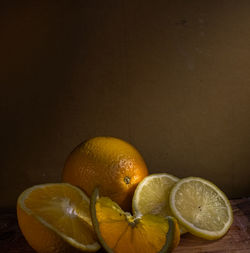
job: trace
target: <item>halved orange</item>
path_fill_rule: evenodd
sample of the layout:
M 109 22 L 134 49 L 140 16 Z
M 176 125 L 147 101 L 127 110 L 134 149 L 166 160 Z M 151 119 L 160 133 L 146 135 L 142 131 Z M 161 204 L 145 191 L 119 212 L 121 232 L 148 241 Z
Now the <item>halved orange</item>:
M 161 253 L 170 252 L 179 244 L 180 234 L 177 222 L 173 217 L 169 217 L 165 218 L 157 215 L 148 214 L 135 218 L 129 213 L 123 211 L 118 204 L 114 202 L 108 197 L 100 197 L 98 187 L 92 192 L 91 203 L 91 215 L 94 229 L 100 242 L 107 252 L 112 253 Z
M 55 184 L 46 184 L 34 186 L 24 191 L 19 197 L 17 203 L 17 214 L 19 226 L 24 236 L 31 247 L 40 253 L 48 253 L 84 251 L 97 251 L 100 247 L 97 241 L 97 238 L 93 229 L 89 208 L 90 200 L 79 188 L 66 183 L 59 183 Z

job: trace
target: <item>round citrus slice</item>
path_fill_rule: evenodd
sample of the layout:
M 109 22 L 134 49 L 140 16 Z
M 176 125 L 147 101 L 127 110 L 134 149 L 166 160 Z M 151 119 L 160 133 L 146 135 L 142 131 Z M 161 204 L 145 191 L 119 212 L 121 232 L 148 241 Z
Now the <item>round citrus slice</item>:
M 152 253 L 159 253 L 170 252 L 178 245 L 180 237 L 178 225 L 176 221 L 173 217 L 168 217 L 166 218 L 159 216 L 148 214 L 135 219 L 130 213 L 124 212 L 117 204 L 107 197 L 99 197 L 99 190 L 96 188 L 93 193 L 91 199 L 91 213 L 94 229 L 100 242 L 107 252 L 112 253 L 145 253 L 143 252 Z
M 133 213 L 139 216 L 147 214 L 154 214 L 164 216 L 173 216 L 169 204 L 169 197 L 170 191 L 179 179 L 172 175 L 165 173 L 160 173 L 156 174 L 152 174 L 144 178 L 138 185 L 135 191 L 132 202 Z M 182 226 L 180 226 L 180 230 L 181 234 L 182 234 L 188 231 Z
M 19 197 L 17 203 L 17 214 L 19 226 L 23 234 L 30 246 L 38 252 L 56 253 L 57 252 L 67 252 L 76 250 L 89 251 L 97 251 L 100 247 L 93 229 L 89 208 L 90 202 L 89 198 L 78 188 L 66 183 L 46 184 L 34 186 L 24 191 Z
M 173 213 L 180 223 L 184 225 L 189 232 L 199 237 L 211 240 L 220 238 L 228 231 L 233 221 L 233 215 L 231 206 L 229 201 L 225 194 L 216 186 L 212 183 L 204 179 L 195 177 L 188 177 L 177 182 L 170 192 L 170 206 Z

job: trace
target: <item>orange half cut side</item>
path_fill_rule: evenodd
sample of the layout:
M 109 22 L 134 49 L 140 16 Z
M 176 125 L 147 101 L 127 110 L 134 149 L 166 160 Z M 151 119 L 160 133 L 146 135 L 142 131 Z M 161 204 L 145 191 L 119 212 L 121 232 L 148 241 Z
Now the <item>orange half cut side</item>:
M 66 183 L 58 183 L 56 184 L 46 184 L 34 186 L 24 191 L 19 197 L 17 203 L 17 213 L 19 226 L 24 236 L 32 248 L 33 248 L 38 252 L 67 252 L 75 249 L 83 251 L 97 251 L 100 247 L 97 241 L 97 238 L 93 229 L 89 208 L 90 204 L 89 198 L 78 188 Z

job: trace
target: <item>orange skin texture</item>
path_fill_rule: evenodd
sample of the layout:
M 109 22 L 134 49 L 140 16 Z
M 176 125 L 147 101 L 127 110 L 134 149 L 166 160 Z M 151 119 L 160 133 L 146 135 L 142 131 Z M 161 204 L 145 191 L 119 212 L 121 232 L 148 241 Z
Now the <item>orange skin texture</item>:
M 63 171 L 63 181 L 70 183 L 79 187 L 84 190 L 90 197 L 95 187 L 99 187 L 101 196 L 109 196 L 114 201 L 118 203 L 124 210 L 129 211 L 131 210 L 132 197 L 137 185 L 142 179 L 148 175 L 148 170 L 142 157 L 138 151 L 130 144 L 122 140 L 111 137 L 95 137 L 78 145 L 71 153 L 67 159 Z

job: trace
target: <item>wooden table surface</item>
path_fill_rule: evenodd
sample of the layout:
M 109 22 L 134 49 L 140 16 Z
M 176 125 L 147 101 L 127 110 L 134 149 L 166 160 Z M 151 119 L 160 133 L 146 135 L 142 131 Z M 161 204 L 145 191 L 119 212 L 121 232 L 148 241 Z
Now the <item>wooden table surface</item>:
M 175 249 L 174 253 L 202 253 L 200 252 L 209 253 L 218 253 L 222 252 L 231 253 L 250 253 L 250 197 L 246 198 L 231 200 L 234 216 L 234 221 L 228 233 L 222 238 L 216 241 L 209 241 L 197 238 L 188 233 L 182 236 L 179 246 Z M 34 253 L 35 251 L 27 244 L 18 227 L 15 210 L 11 209 L 2 209 L 0 212 L 0 253 Z M 97 253 L 106 252 L 103 250 L 101 250 Z

